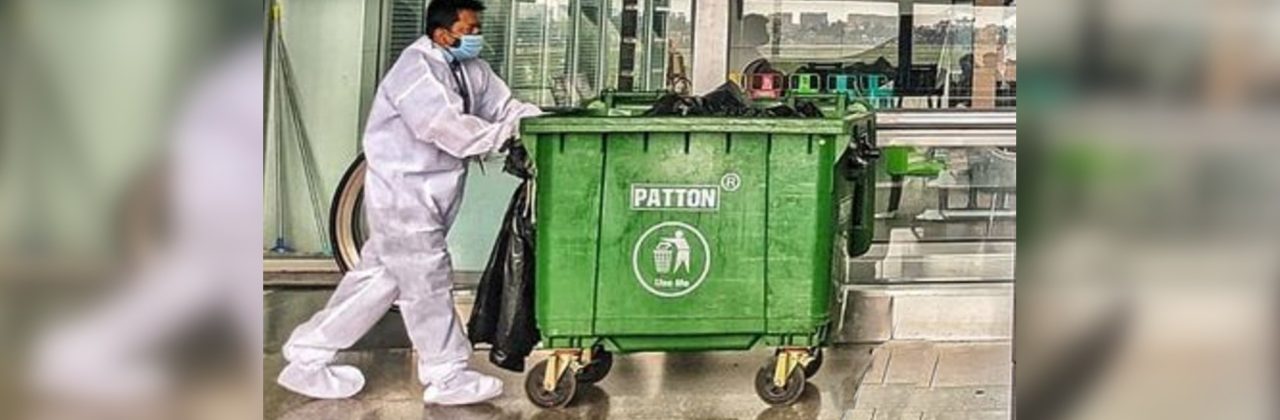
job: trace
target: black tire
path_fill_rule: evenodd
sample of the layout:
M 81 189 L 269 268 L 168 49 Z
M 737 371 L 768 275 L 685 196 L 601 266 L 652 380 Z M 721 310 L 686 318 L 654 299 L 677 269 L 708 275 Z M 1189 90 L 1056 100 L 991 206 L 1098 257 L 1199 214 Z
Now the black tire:
M 364 154 L 359 154 L 346 170 L 331 200 L 329 235 L 330 243 L 334 258 L 341 271 L 345 272 L 355 267 L 360 259 L 360 250 L 365 239 L 363 231 L 363 192 L 366 169 L 366 160 Z
M 526 375 L 525 382 L 525 389 L 528 399 L 538 407 L 547 408 L 562 408 L 568 405 L 574 397 L 576 392 L 577 381 L 572 373 L 563 374 L 558 381 L 554 390 L 550 392 L 546 391 L 542 385 L 544 376 L 548 367 L 548 362 L 544 360 L 535 365 Z
M 776 387 L 773 382 L 775 366 L 772 362 L 762 367 L 756 374 L 755 383 L 755 389 L 758 396 L 766 403 L 773 406 L 780 406 L 789 405 L 798 400 L 803 393 L 806 385 L 806 380 L 803 374 L 790 374 L 784 387 L 780 388 Z
M 803 366 L 804 375 L 806 379 L 814 377 L 819 371 L 823 363 L 824 357 L 824 353 L 821 348 L 813 349 L 813 355 L 814 359 L 808 364 Z
M 613 364 L 613 354 L 597 346 L 593 351 L 593 358 L 592 362 L 581 369 L 576 376 L 579 383 L 593 384 L 602 380 L 607 376 L 611 369 Z

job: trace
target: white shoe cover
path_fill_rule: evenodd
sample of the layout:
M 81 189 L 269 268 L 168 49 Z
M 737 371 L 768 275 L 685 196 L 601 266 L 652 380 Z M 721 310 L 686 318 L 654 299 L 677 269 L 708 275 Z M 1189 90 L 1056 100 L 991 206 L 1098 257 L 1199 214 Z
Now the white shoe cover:
M 281 372 L 277 379 L 277 383 L 290 391 L 310 397 L 320 399 L 342 399 L 351 397 L 358 393 L 365 386 L 365 377 L 356 367 L 343 365 L 307 365 L 295 363 L 290 363 Z
M 465 405 L 478 403 L 498 397 L 503 393 L 503 385 L 502 381 L 494 377 L 482 374 L 469 369 L 457 372 L 447 379 L 428 385 L 423 395 L 423 401 L 428 404 L 449 405 Z

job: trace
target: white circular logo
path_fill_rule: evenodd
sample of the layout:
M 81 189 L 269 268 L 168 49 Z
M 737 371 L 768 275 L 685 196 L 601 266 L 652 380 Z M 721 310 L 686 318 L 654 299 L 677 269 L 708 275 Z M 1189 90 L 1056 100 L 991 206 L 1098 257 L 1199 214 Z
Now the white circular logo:
M 705 236 L 693 226 L 680 222 L 664 222 L 653 226 L 643 233 L 635 243 L 632 255 L 633 271 L 641 286 L 654 295 L 671 298 L 684 296 L 694 291 L 706 278 L 711 267 L 711 250 Z
M 737 191 L 741 186 L 741 180 L 740 176 L 736 173 L 730 172 L 722 177 L 720 184 L 721 188 L 729 192 Z

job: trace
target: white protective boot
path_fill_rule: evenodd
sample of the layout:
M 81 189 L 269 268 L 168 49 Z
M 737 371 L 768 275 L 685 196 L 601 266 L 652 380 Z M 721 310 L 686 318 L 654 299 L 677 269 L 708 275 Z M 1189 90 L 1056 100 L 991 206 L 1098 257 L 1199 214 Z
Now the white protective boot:
M 322 364 L 312 365 L 297 363 L 290 363 L 281 372 L 277 379 L 277 383 L 287 389 L 296 393 L 319 399 L 339 399 L 350 398 L 362 390 L 365 384 L 365 377 L 356 367 L 344 365 L 326 365 Z
M 442 380 L 434 381 L 426 387 L 423 396 L 423 401 L 428 404 L 447 405 L 464 405 L 480 403 L 500 396 L 503 392 L 503 382 L 497 378 L 468 369 L 457 372 Z

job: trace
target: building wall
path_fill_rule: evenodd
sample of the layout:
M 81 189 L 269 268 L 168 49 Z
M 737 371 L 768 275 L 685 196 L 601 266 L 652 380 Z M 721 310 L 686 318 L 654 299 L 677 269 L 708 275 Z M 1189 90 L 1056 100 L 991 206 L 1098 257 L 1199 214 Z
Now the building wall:
M 321 223 L 317 226 L 294 136 L 296 132 L 290 124 L 279 125 L 273 118 L 268 121 L 264 186 L 264 218 L 263 249 L 274 247 L 279 222 L 276 201 L 276 126 L 280 128 L 286 138 L 284 197 L 286 208 L 284 223 L 286 240 L 300 255 L 326 257 L 329 201 L 347 167 L 359 152 L 361 134 L 372 96 L 381 73 L 379 55 L 383 0 L 285 0 L 284 35 L 290 52 L 306 125 L 321 181 L 320 192 L 325 206 L 320 213 Z M 500 161 L 486 163 L 484 171 L 476 166 L 470 173 L 462 209 L 449 239 L 456 269 L 475 272 L 483 268 L 516 180 L 502 173 Z
M 362 54 L 365 38 L 365 0 L 284 0 L 282 32 L 291 57 L 302 117 L 314 155 L 321 185 L 317 186 L 326 204 L 339 181 L 345 168 L 356 154 L 363 118 L 361 114 L 362 80 L 366 55 Z M 264 183 L 264 250 L 273 247 L 277 234 L 279 210 L 276 197 L 278 185 L 283 185 L 284 219 L 284 235 L 290 245 L 303 254 L 320 253 L 327 243 L 328 207 L 319 210 L 323 218 L 317 228 L 297 145 L 297 132 L 291 124 L 279 124 L 273 111 L 268 121 Z M 279 182 L 276 174 L 278 161 L 277 136 L 284 135 L 284 182 Z M 280 109 L 278 98 L 273 92 L 272 109 Z

